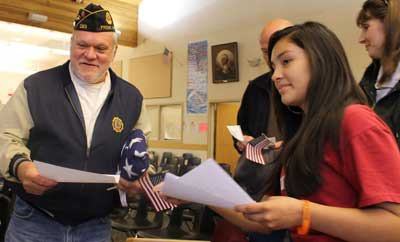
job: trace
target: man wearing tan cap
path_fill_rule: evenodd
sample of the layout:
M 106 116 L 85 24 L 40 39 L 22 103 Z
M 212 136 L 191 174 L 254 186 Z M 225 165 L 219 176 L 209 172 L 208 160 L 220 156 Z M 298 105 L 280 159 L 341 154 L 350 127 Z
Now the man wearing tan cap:
M 38 241 L 111 241 L 111 228 L 108 216 L 111 211 L 116 191 L 108 191 L 109 184 L 60 183 L 40 175 L 33 160 L 84 171 L 108 174 L 116 174 L 121 147 L 130 130 L 140 128 L 145 134 L 151 131 L 143 104 L 143 98 L 139 90 L 116 75 L 110 68 L 117 49 L 117 39 L 111 14 L 98 5 L 91 4 L 80 10 L 74 22 L 74 29 L 71 40 L 70 61 L 61 66 L 33 74 L 25 79 L 2 111 L 0 122 L 0 172 L 16 195 L 14 211 L 8 227 L 5 240 L 9 242 Z M 138 185 L 121 180 L 118 188 L 132 193 Z

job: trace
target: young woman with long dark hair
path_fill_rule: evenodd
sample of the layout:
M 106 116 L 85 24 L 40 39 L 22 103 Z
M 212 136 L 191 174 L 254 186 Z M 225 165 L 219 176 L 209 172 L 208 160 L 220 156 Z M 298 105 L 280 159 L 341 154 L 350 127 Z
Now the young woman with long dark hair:
M 277 117 L 284 139 L 282 150 L 278 159 L 281 164 L 275 175 L 280 178 L 281 196 L 270 196 L 261 202 L 237 207 L 236 211 L 242 213 L 245 218 L 262 226 L 265 232 L 278 229 L 291 229 L 293 241 L 316 241 L 320 242 L 347 241 L 400 241 L 400 180 L 397 175 L 400 170 L 400 154 L 393 134 L 384 122 L 367 106 L 364 94 L 355 81 L 343 48 L 335 34 L 319 23 L 309 22 L 287 28 L 274 34 L 269 43 L 270 63 L 273 71 L 274 99 Z

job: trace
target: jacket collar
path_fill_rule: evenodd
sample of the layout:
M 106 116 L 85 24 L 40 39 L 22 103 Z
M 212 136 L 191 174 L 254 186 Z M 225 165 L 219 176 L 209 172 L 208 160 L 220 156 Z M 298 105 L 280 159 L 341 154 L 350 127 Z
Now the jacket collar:
M 70 61 L 65 62 L 61 67 L 61 75 L 60 77 L 62 80 L 65 92 L 73 106 L 75 111 L 79 118 L 84 128 L 85 129 L 83 112 L 81 106 L 77 92 L 73 84 L 69 70 L 69 65 Z M 111 81 L 111 89 L 109 95 L 108 93 L 108 98 L 112 95 L 114 94 L 117 78 L 118 78 L 116 74 L 109 68 L 110 77 Z
M 378 75 L 380 67 L 380 61 L 378 60 L 373 60 L 373 61 L 367 68 L 360 83 L 360 85 L 364 90 L 371 104 L 374 104 L 376 100 L 376 90 L 375 85 Z M 394 92 L 396 92 L 400 91 L 400 82 L 398 82 L 393 88 L 387 95 L 387 96 Z

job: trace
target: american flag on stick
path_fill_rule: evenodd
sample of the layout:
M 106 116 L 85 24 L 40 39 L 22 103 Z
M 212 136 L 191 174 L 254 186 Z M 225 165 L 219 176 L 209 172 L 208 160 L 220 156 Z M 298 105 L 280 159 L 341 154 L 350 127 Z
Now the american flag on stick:
M 271 142 L 268 138 L 268 137 L 263 134 L 261 136 L 247 143 L 246 148 L 246 157 L 247 159 L 259 164 L 265 165 L 266 163 L 263 156 L 262 151 L 263 148 L 270 144 L 271 144 Z
M 142 176 L 139 180 L 139 182 L 141 186 L 150 200 L 153 206 L 156 210 L 158 212 L 165 210 L 168 210 L 176 207 L 177 206 L 167 201 L 161 197 L 158 193 L 153 190 L 154 186 L 158 184 L 163 181 L 165 174 L 161 173 L 149 176 L 146 172 L 146 174 Z

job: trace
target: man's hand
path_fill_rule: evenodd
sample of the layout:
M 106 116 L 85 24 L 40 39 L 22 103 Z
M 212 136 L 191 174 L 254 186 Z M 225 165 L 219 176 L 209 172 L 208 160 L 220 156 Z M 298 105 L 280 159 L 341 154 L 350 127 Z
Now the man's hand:
M 245 149 L 246 145 L 243 143 L 245 142 L 237 141 L 236 144 L 237 149 L 241 152 Z
M 276 149 L 280 149 L 282 147 L 283 143 L 283 141 L 277 141 L 274 146 L 273 148 Z
M 131 196 L 138 193 L 143 193 L 143 190 L 138 180 L 131 182 L 128 181 L 122 178 L 120 178 L 119 182 L 117 185 L 118 189 L 119 189 L 127 193 L 128 196 Z M 145 175 L 147 174 L 142 174 Z
M 30 161 L 23 161 L 18 167 L 17 171 L 17 175 L 23 186 L 25 191 L 32 194 L 37 195 L 42 195 L 43 193 L 57 185 L 57 182 L 51 179 L 41 176 L 38 171 L 34 163 Z
M 253 139 L 255 139 L 251 136 L 244 135 L 244 141 L 237 141 L 236 143 L 237 147 L 241 153 L 244 150 L 248 142 L 252 140 Z

